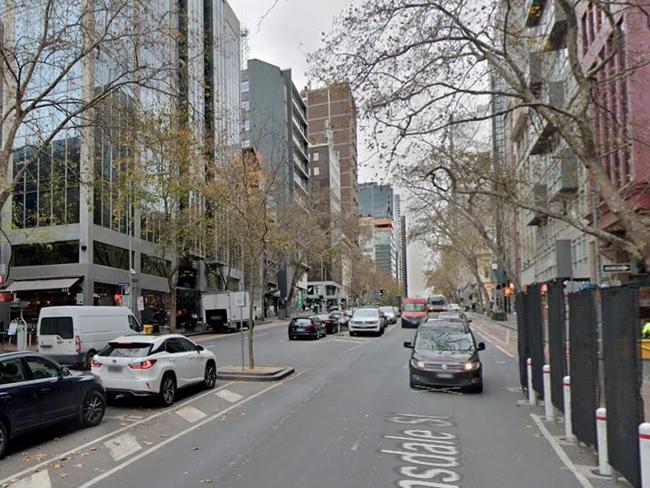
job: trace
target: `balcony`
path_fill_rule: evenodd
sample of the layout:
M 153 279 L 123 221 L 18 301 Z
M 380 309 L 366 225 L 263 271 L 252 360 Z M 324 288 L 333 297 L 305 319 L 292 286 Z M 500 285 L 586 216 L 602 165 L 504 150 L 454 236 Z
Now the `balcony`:
M 578 177 L 577 158 L 570 149 L 566 148 L 559 153 L 559 159 L 558 163 L 559 177 L 552 189 L 551 201 L 561 200 L 576 194 L 578 189 Z
M 526 3 L 525 11 L 526 19 L 525 17 L 527 27 L 534 27 L 539 25 L 546 3 L 546 0 L 528 0 Z
M 535 205 L 542 208 L 546 207 L 548 203 L 547 186 L 544 184 L 534 184 L 532 194 L 533 200 Z M 542 225 L 546 222 L 548 217 L 544 214 L 540 212 L 532 211 L 531 216 L 528 222 L 528 226 L 538 226 Z

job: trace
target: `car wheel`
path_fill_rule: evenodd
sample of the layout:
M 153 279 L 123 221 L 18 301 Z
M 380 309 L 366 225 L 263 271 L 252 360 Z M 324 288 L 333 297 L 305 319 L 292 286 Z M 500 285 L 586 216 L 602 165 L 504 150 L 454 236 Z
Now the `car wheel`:
M 87 352 L 87 353 L 84 360 L 83 367 L 84 370 L 90 370 L 91 368 L 91 362 L 93 357 L 97 354 L 95 350 L 91 350 Z
M 295 339 L 293 336 L 289 336 L 289 341 L 291 341 Z
M 166 373 L 163 377 L 161 383 L 159 395 L 159 399 L 161 403 L 165 406 L 169 406 L 173 404 L 175 398 L 176 392 L 176 382 L 174 377 L 171 373 Z
M 352 337 L 356 335 L 356 332 L 352 331 L 349 331 L 349 335 Z
M 97 390 L 92 390 L 87 393 L 82 402 L 81 417 L 81 425 L 84 427 L 92 427 L 98 425 L 102 420 L 104 416 L 106 405 L 106 400 L 103 394 Z
M 2 458 L 7 448 L 8 443 L 9 439 L 9 431 L 7 426 L 4 421 L 0 421 L 0 458 Z
M 482 393 L 483 391 L 483 382 L 481 378 L 481 381 L 477 384 L 472 387 L 471 391 L 474 393 Z
M 206 365 L 205 369 L 204 378 L 204 385 L 207 389 L 211 389 L 215 386 L 217 378 L 217 372 L 216 367 L 213 361 L 209 361 Z

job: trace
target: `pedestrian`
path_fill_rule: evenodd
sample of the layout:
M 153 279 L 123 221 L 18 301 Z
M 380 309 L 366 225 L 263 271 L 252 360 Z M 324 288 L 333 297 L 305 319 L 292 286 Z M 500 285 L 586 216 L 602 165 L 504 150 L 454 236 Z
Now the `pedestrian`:
M 645 323 L 642 329 L 642 338 L 645 339 L 650 340 L 650 321 L 649 321 Z

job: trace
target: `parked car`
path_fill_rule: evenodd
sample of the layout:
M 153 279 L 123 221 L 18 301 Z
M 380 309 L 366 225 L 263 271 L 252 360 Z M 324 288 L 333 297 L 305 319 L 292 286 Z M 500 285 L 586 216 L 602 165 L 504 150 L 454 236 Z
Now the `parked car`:
M 104 389 L 98 379 L 90 374 L 71 375 L 70 371 L 47 357 L 36 353 L 19 352 L 0 354 L 0 458 L 4 454 L 11 439 L 30 430 L 41 429 L 66 420 L 77 420 L 82 427 L 89 427 L 97 425 L 103 420 L 106 402 Z
M 409 365 L 410 386 L 414 388 L 421 387 L 435 387 L 458 388 L 479 393 L 483 391 L 483 376 L 482 365 L 478 352 L 485 350 L 485 344 L 481 342 L 477 344 L 473 335 L 469 328 L 456 326 L 448 327 L 440 325 L 421 325 L 416 334 L 414 342 L 404 342 L 404 347 L 412 349 Z
M 331 334 L 338 330 L 338 318 L 331 313 L 325 314 L 319 314 L 315 316 L 322 322 L 325 327 L 327 334 Z
M 350 320 L 348 325 L 350 336 L 354 336 L 362 332 L 373 332 L 379 335 L 383 334 L 386 326 L 386 318 L 384 313 L 377 307 L 364 307 L 356 310 Z
M 334 311 L 330 313 L 330 317 L 331 317 L 338 321 L 338 323 L 341 327 L 342 328 L 346 326 L 348 322 L 349 318 L 348 314 L 346 312 Z
M 327 335 L 326 327 L 317 316 L 313 316 L 309 317 L 296 317 L 291 320 L 288 327 L 288 332 L 289 340 L 294 340 L 301 337 L 306 337 L 316 339 L 318 339 Z
M 422 298 L 405 298 L 402 303 L 402 311 L 401 324 L 402 328 L 417 328 L 422 321 L 426 320 L 428 313 L 428 303 L 426 299 Z
M 460 321 L 467 325 L 472 321 L 468 318 L 464 312 L 459 310 L 457 311 L 451 311 L 441 312 L 437 314 L 437 318 L 441 320 Z
M 461 311 L 462 309 L 460 305 L 456 303 L 450 303 L 447 308 L 448 311 Z
M 175 400 L 177 389 L 201 383 L 207 388 L 213 388 L 216 383 L 217 369 L 216 356 L 210 351 L 181 335 L 175 334 L 168 334 L 159 336 L 145 335 L 134 335 L 118 337 L 112 341 L 91 360 L 92 371 L 101 381 L 107 393 L 107 397 L 110 402 L 119 394 L 126 394 L 136 396 L 156 396 L 163 405 L 171 405 Z
M 64 365 L 84 367 L 89 370 L 92 357 L 99 351 L 105 348 L 109 342 L 119 336 L 141 332 L 142 328 L 137 320 L 127 307 L 112 306 L 55 306 L 41 308 L 39 316 L 37 330 L 38 351 Z
M 447 302 L 444 296 L 440 295 L 433 295 L 428 298 L 428 311 L 435 313 L 442 312 L 447 310 Z
M 383 307 L 379 307 L 379 310 L 383 312 L 385 314 L 387 322 L 390 324 L 395 324 L 397 321 L 397 317 L 395 312 L 395 308 L 391 306 L 381 306 Z

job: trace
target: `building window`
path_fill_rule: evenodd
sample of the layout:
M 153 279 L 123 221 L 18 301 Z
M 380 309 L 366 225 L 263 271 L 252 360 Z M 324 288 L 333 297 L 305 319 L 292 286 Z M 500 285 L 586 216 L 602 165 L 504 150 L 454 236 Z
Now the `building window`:
M 45 266 L 61 264 L 71 264 L 79 262 L 79 240 L 73 240 L 69 241 L 61 241 L 39 244 L 14 245 L 12 249 L 11 264 L 14 266 Z
M 93 245 L 93 263 L 99 265 L 120 269 L 127 270 L 129 269 L 129 263 L 128 250 L 123 248 L 100 242 L 94 240 Z
M 14 226 L 18 228 L 43 227 L 43 226 L 79 223 L 79 180 L 80 138 L 74 137 L 65 140 L 55 141 L 38 155 L 35 154 L 36 149 L 32 147 L 25 147 L 15 150 L 13 156 L 13 171 L 15 175 L 28 165 L 23 174 L 17 181 L 12 201 L 12 214 Z
M 312 171 L 313 176 L 319 176 L 320 172 L 320 168 L 318 167 L 314 167 L 313 166 Z
M 247 80 L 241 82 L 241 92 L 244 93 L 249 92 L 250 90 L 250 88 L 249 81 Z
M 147 274 L 156 276 L 165 277 L 171 268 L 171 262 L 158 257 L 150 256 L 142 253 L 141 258 L 141 272 Z
M 243 126 L 244 126 L 244 130 L 245 132 L 249 132 L 250 130 L 250 120 L 245 120 Z
M 242 101 L 241 106 L 242 110 L 247 111 L 251 110 L 250 109 L 250 103 L 247 99 L 246 101 Z
M 312 160 L 316 162 L 319 161 L 320 157 L 320 154 L 317 152 L 313 152 L 312 155 Z

